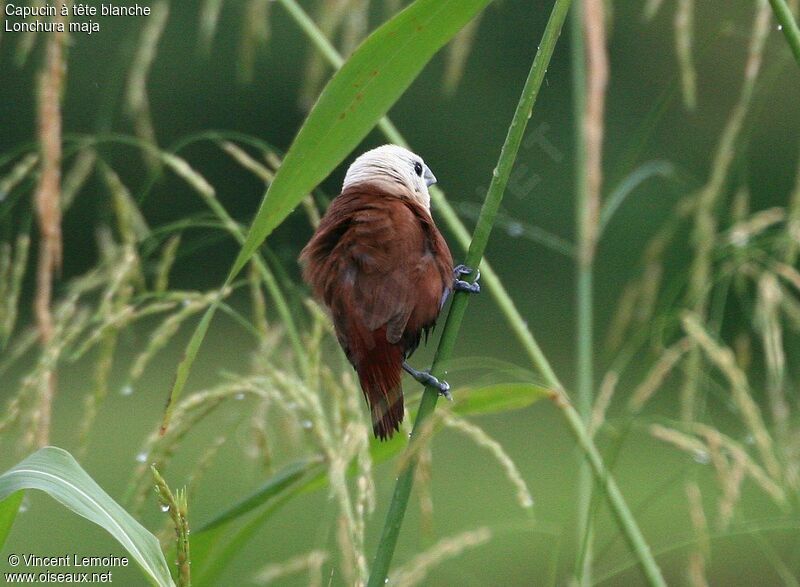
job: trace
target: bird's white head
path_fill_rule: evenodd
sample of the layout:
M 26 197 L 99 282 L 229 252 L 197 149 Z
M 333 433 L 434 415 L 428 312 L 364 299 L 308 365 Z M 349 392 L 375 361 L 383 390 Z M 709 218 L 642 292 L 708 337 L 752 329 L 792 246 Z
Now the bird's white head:
M 359 183 L 374 182 L 405 188 L 397 191 L 398 195 L 404 195 L 412 198 L 429 210 L 430 206 L 430 196 L 427 188 L 437 182 L 436 178 L 420 156 L 400 146 L 388 144 L 368 151 L 359 156 L 351 165 L 346 174 L 343 185 L 343 191 L 349 187 Z

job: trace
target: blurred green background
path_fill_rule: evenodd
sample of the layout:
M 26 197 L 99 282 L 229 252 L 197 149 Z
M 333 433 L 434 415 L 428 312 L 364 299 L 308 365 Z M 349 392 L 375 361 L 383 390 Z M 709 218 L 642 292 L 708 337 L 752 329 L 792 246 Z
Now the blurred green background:
M 649 179 L 628 199 L 610 224 L 599 249 L 596 276 L 596 361 L 598 381 L 611 361 L 603 342 L 623 286 L 639 271 L 641 250 L 680 197 L 705 183 L 715 147 L 741 86 L 754 3 L 745 1 L 696 3 L 694 55 L 698 72 L 698 107 L 691 113 L 682 105 L 673 31 L 674 6 L 668 1 L 651 21 L 643 18 L 643 2 L 610 1 L 610 77 L 607 100 L 604 164 L 605 195 L 639 165 L 656 160 L 672 163 L 679 179 Z M 445 431 L 434 441 L 432 489 L 435 503 L 432 531 L 420 527 L 418 507 L 413 499 L 395 559 L 400 564 L 445 535 L 486 525 L 497 529 L 491 542 L 435 567 L 426 585 L 533 585 L 566 583 L 574 562 L 575 504 L 578 454 L 557 409 L 542 401 L 522 411 L 477 420 L 516 461 L 536 500 L 530 525 L 497 463 L 456 433 Z M 157 139 L 163 147 L 204 130 L 229 130 L 255 135 L 285 151 L 307 113 L 300 101 L 306 65 L 313 48 L 279 4 L 271 6 L 268 43 L 257 51 L 250 82 L 241 81 L 241 46 L 245 2 L 225 2 L 209 57 L 198 54 L 198 2 L 170 2 L 170 16 L 146 85 Z M 389 114 L 439 178 L 440 186 L 471 228 L 499 150 L 550 9 L 550 2 L 506 0 L 490 5 L 481 21 L 460 82 L 450 94 L 442 89 L 446 55 L 438 54 Z M 527 132 L 543 138 L 522 147 L 503 212 L 514 221 L 496 226 L 487 253 L 555 369 L 568 386 L 574 386 L 574 268 L 566 257 L 528 239 L 519 227 L 531 225 L 572 240 L 574 221 L 573 116 L 569 29 L 564 29 Z M 683 479 L 697 477 L 710 504 L 717 494 L 713 469 L 650 437 L 645 428 L 634 426 L 612 466 L 619 482 L 670 582 L 686 583 L 686 559 L 692 535 Z M 796 177 L 800 120 L 800 73 L 786 53 L 782 34 L 772 24 L 764 68 L 732 174 L 750 187 L 752 210 L 785 205 Z M 121 497 L 143 440 L 156 425 L 190 329 L 186 329 L 156 358 L 131 395 L 120 395 L 128 363 L 147 341 L 148 323 L 124 332 L 111 381 L 112 393 L 102 407 L 82 466 L 114 497 Z M 144 18 L 104 18 L 99 34 L 71 36 L 64 113 L 65 134 L 133 133 L 133 123 L 123 110 L 123 90 Z M 201 448 L 222 429 L 233 430 L 191 504 L 191 522 L 199 524 L 249 492 L 265 477 L 257 463 L 244 456 L 246 407 L 231 404 L 193 431 L 166 475 L 173 485 L 181 485 L 194 446 Z M 291 501 L 253 539 L 225 575 L 223 585 L 247 584 L 258 568 L 330 543 L 335 533 L 336 507 L 323 490 Z M 68 513 L 42 494 L 29 495 L 0 561 L 4 571 L 8 552 L 122 554 L 121 548 L 102 531 Z M 24 65 L 15 63 L 20 32 L 0 35 L 0 155 L 36 140 L 35 82 L 42 49 L 37 47 Z M 94 227 L 109 218 L 111 205 L 99 179 L 92 178 L 64 218 L 64 265 L 60 284 L 97 263 Z M 263 196 L 262 184 L 207 142 L 188 148 L 182 155 L 217 189 L 218 197 L 235 218 L 247 222 Z M 182 288 L 202 290 L 220 286 L 238 248 L 232 239 L 199 229 L 187 232 L 171 282 Z M 708 573 L 713 585 L 784 584 L 757 537 L 735 534 L 714 542 Z M 528 368 L 528 363 L 488 294 L 472 300 L 457 348 L 459 357 L 490 356 Z M 199 389 L 224 371 L 245 370 L 253 342 L 247 333 L 224 316 L 216 319 L 188 384 Z M 596 579 L 614 573 L 604 584 L 637 585 L 644 581 L 633 560 L 602 503 L 596 535 Z M 89 361 L 61 369 L 52 443 L 68 449 L 75 448 Z M 203 203 L 179 180 L 167 177 L 139 204 L 151 228 L 203 211 Z M 268 245 L 294 280 L 300 280 L 296 257 L 312 232 L 299 209 L 268 239 Z M 99 149 L 136 195 L 148 179 L 145 163 L 128 148 L 107 144 Z M 367 527 L 367 556 L 373 554 L 396 473 L 391 462 L 377 469 L 378 507 Z M 691 255 L 688 230 L 667 255 L 665 282 L 679 289 L 685 282 Z M 798 526 L 763 534 L 795 573 L 800 572 Z M 771 519 L 782 512 L 745 480 L 741 505 L 747 519 Z M 646 412 L 678 418 L 677 383 L 669 383 Z M 724 402 L 709 402 L 717 426 L 744 437 Z M 0 401 L 10 398 L 27 366 L 24 361 L 0 380 Z M 0 228 L 7 239 L 26 217 L 18 208 L 0 215 Z M 29 272 L 21 307 L 23 324 L 32 321 L 33 272 Z M 22 457 L 5 437 L 0 452 L 0 471 Z M 154 499 L 145 509 L 144 524 L 154 530 L 164 522 Z M 115 584 L 134 585 L 144 582 L 136 569 L 115 572 Z M 349 160 L 320 187 L 335 196 Z M 610 412 L 613 419 L 632 389 L 620 386 Z M 413 364 L 425 367 L 431 361 L 431 345 L 415 354 Z M 381 3 L 372 3 L 370 29 L 385 17 Z M 381 143 L 382 137 L 373 132 L 359 151 Z M 456 373 L 449 380 L 456 388 L 469 382 Z M 279 584 L 304 584 L 302 574 Z M 600 433 L 597 440 L 606 447 L 612 435 Z M 732 307 L 729 325 L 743 320 Z M 450 236 L 455 258 L 464 257 Z M 323 580 L 340 584 L 335 571 Z

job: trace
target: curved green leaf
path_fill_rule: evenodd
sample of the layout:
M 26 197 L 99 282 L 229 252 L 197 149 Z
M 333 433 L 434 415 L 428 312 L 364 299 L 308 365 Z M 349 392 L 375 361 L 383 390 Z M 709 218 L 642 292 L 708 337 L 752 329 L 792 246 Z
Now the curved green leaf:
M 27 489 L 42 490 L 69 509 L 107 530 L 130 554 L 144 572 L 153 585 L 174 587 L 169 570 L 157 539 L 120 506 L 87 474 L 67 451 L 54 447 L 46 447 L 39 450 L 0 476 L 0 500 L 5 500 L 17 492 Z
M 235 519 L 247 513 L 277 496 L 285 490 L 296 485 L 302 479 L 309 476 L 311 472 L 320 469 L 321 459 L 315 458 L 296 462 L 288 465 L 269 479 L 258 489 L 250 495 L 216 516 L 198 530 L 199 533 L 206 532 Z
M 264 240 L 317 184 L 324 180 L 366 136 L 378 121 L 400 97 L 435 53 L 492 0 L 417 0 L 370 35 L 358 48 L 327 85 L 295 139 L 262 202 L 246 240 L 232 268 L 231 277 L 237 274 Z
M 21 505 L 25 492 L 19 491 L 11 494 L 0 502 L 0 549 L 1 551 L 10 532 L 17 514 Z
M 540 399 L 552 396 L 553 392 L 544 386 L 522 382 L 520 383 L 509 383 L 495 384 L 459 392 L 453 409 L 458 414 L 462 416 L 471 415 L 488 414 L 520 409 L 527 407 Z

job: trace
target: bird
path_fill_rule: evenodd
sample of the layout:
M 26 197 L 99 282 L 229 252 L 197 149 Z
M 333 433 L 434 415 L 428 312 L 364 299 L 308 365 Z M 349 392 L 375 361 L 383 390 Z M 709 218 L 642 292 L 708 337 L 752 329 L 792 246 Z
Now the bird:
M 434 386 L 443 396 L 450 398 L 449 385 L 425 371 L 415 370 L 407 361 L 425 336 L 426 341 L 451 291 L 479 293 L 479 272 L 471 283 L 461 278 L 474 272 L 464 265 L 453 266 L 453 258 L 446 242 L 431 216 L 429 187 L 437 182 L 436 177 L 420 156 L 403 147 L 387 144 L 368 151 L 357 157 L 347 170 L 340 194 L 334 198 L 299 258 L 304 280 L 329 312 L 338 342 L 357 373 L 361 388 L 370 410 L 374 436 L 382 440 L 390 439 L 405 418 L 401 377 L 403 369 L 421 384 Z

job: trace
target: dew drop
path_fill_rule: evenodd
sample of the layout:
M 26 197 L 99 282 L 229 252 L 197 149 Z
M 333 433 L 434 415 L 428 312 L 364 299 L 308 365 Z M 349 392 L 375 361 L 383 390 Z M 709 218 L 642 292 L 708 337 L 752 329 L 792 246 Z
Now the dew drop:
M 749 445 L 753 445 L 755 443 L 755 439 L 753 435 L 754 434 L 748 434 L 745 438 L 744 442 Z
M 307 430 L 312 428 L 313 427 L 313 423 L 310 420 L 306 419 L 301 422 L 301 426 L 305 429 Z
M 513 221 L 509 223 L 506 229 L 508 235 L 512 237 L 520 237 L 524 232 L 524 228 L 520 222 Z
M 534 504 L 532 497 L 528 496 L 526 496 L 522 501 L 522 507 L 528 509 L 532 508 Z
M 245 398 L 245 394 L 242 392 L 238 393 L 234 396 L 234 398 L 235 400 L 240 401 L 244 399 Z
M 160 510 L 164 513 L 168 512 L 170 510 L 170 506 L 167 504 L 163 504 L 160 506 Z
M 143 451 L 143 452 L 138 453 L 136 456 L 136 461 L 140 463 L 144 463 L 146 462 L 148 457 L 148 453 Z
M 693 457 L 695 461 L 700 464 L 707 464 L 710 462 L 710 458 L 709 454 L 705 451 L 696 451 Z
M 778 32 L 779 31 L 782 31 L 783 27 L 783 26 L 779 24 L 777 27 Z
M 134 390 L 132 386 L 133 385 L 127 384 L 120 389 L 120 395 L 125 396 L 130 396 L 133 394 Z

